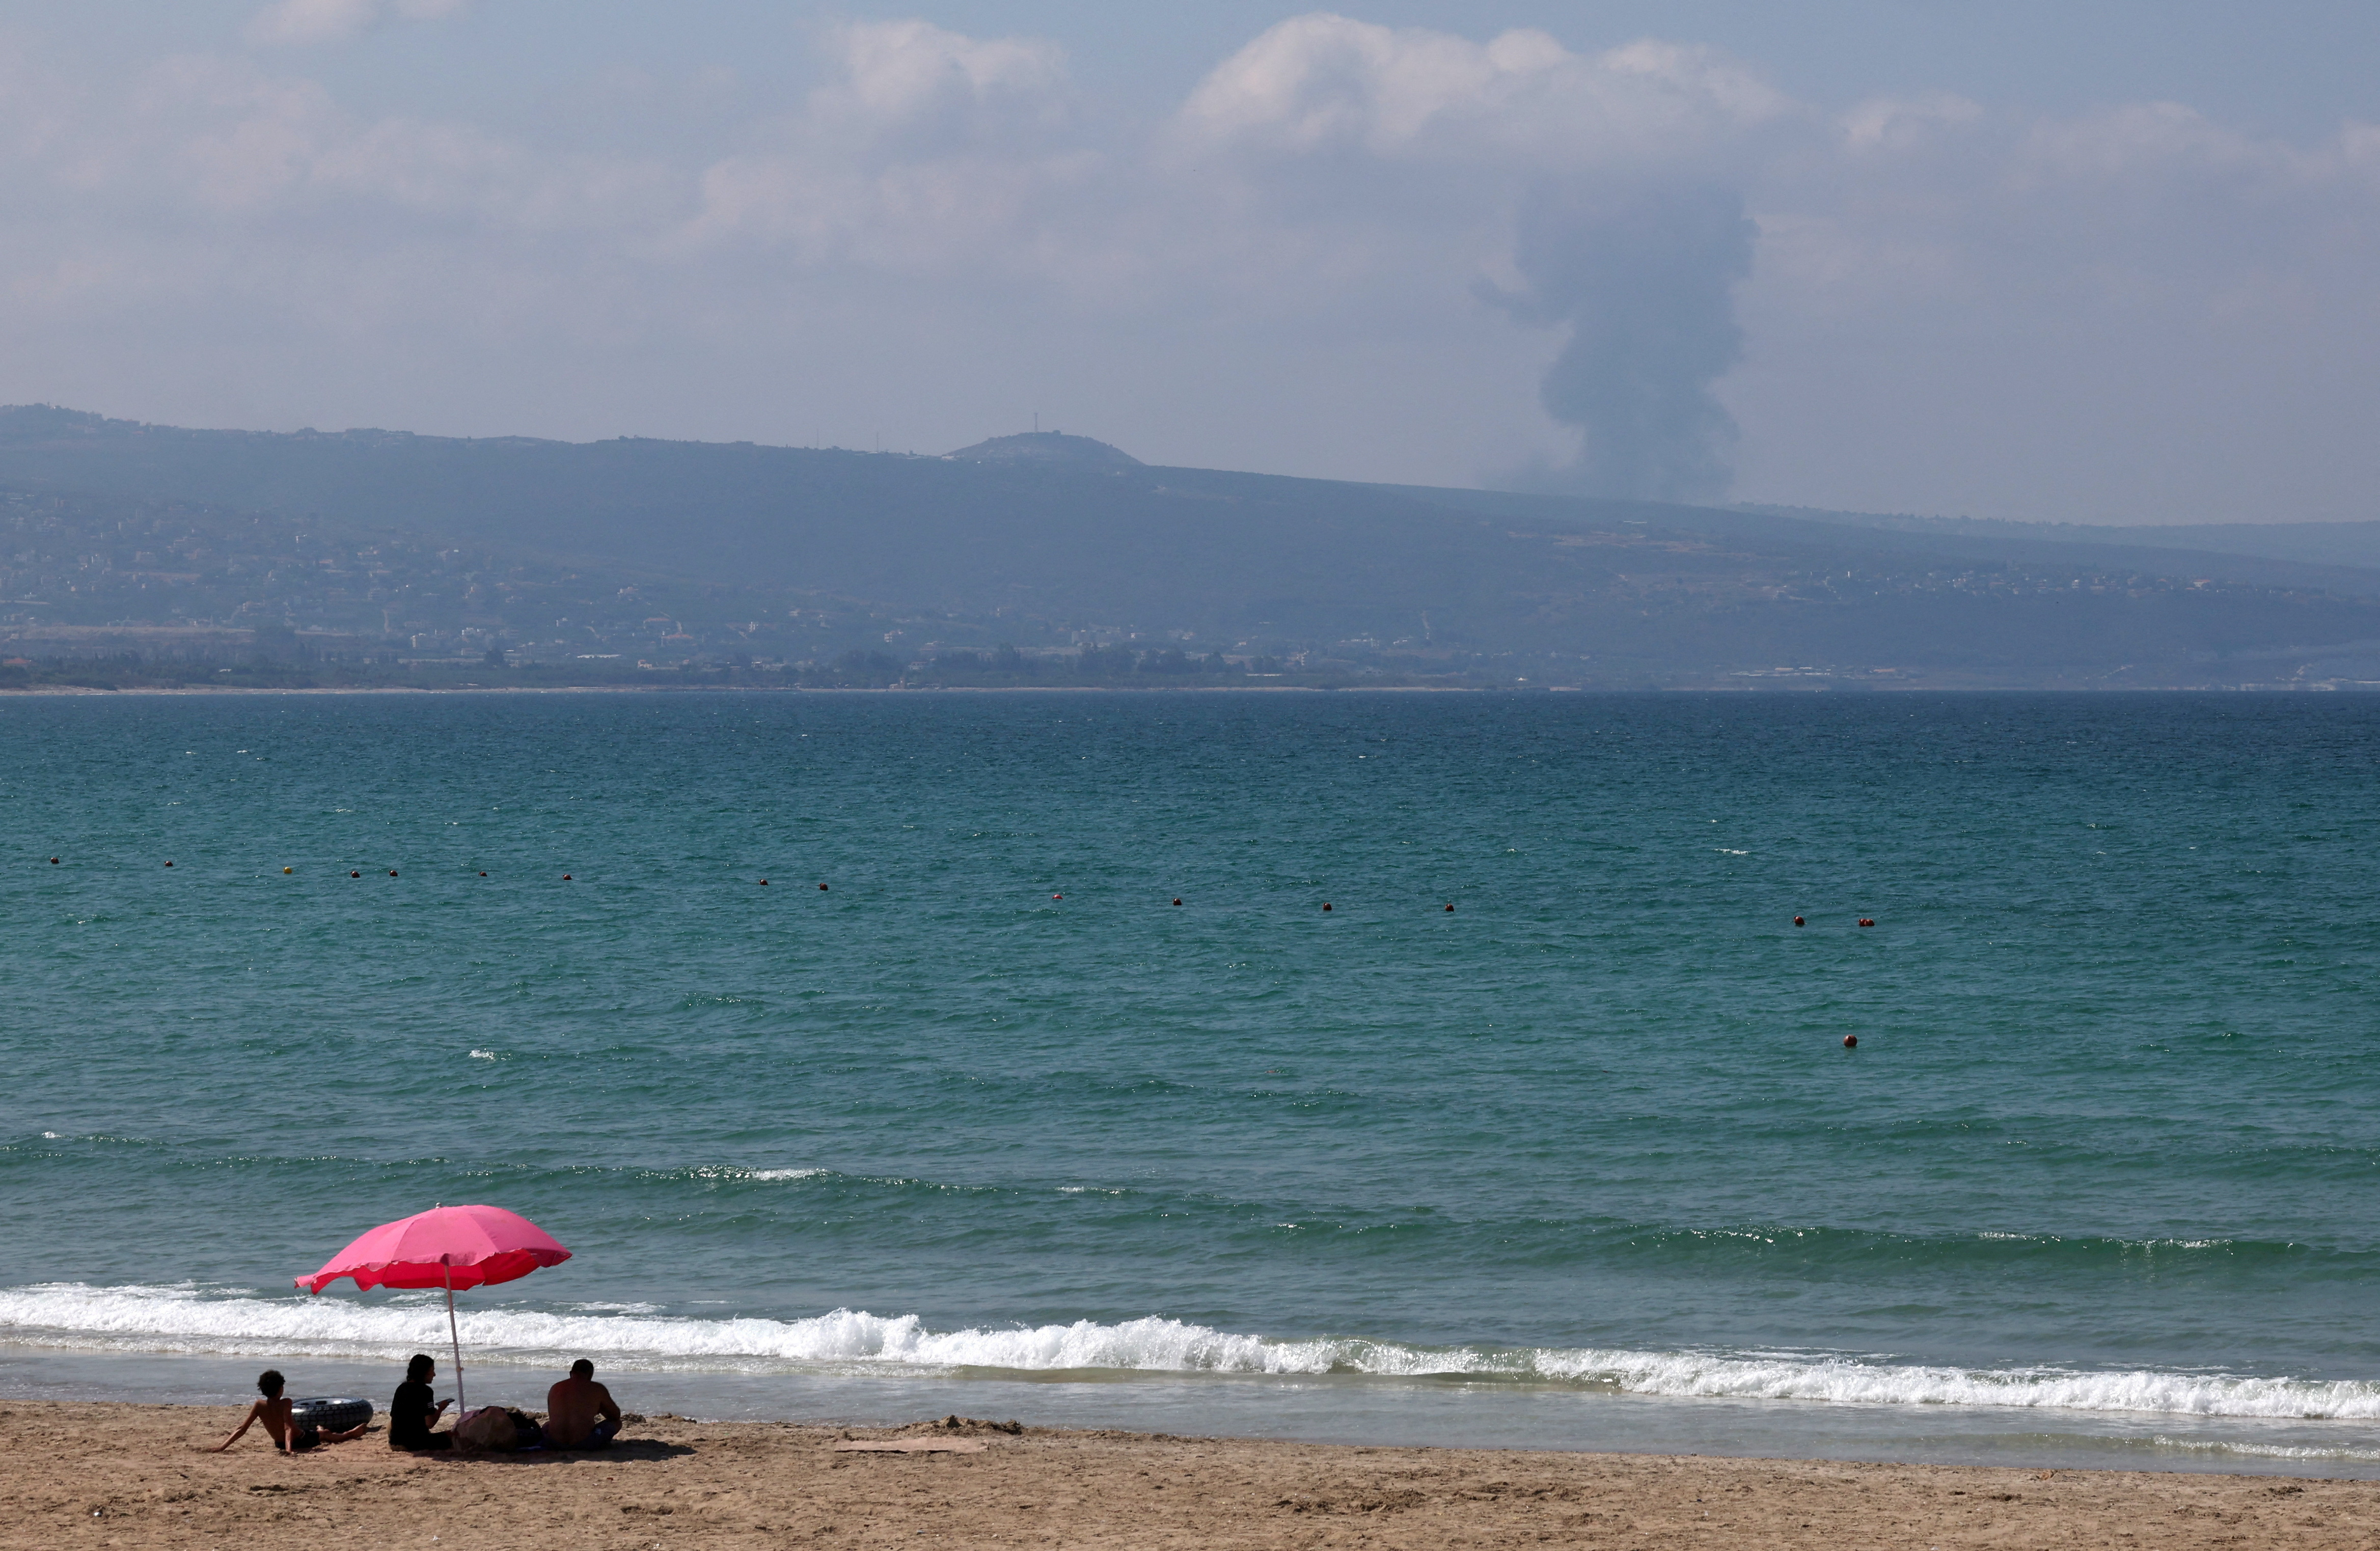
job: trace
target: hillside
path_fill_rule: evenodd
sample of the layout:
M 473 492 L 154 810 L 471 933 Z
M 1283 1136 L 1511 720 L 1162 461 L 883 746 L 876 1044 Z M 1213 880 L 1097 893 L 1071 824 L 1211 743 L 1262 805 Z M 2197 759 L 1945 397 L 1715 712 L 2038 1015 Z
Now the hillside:
M 1139 460 L 1105 442 L 1056 431 L 1036 431 L 990 439 L 944 455 L 951 461 L 1024 464 L 1036 466 L 1114 471 L 1146 467 Z
M 2312 565 L 2380 571 L 2380 521 L 2241 523 L 2186 525 L 2111 526 L 1858 513 L 1773 506 L 1746 506 L 1742 511 L 1828 524 L 1902 532 L 1925 542 L 1949 538 L 2070 545 L 2177 548 Z
M 445 439 L 382 431 L 264 433 L 156 428 L 54 408 L 0 409 L 0 626 L 27 643 L 109 629 L 278 626 L 352 636 L 357 649 L 625 665 L 730 658 L 819 667 L 857 655 L 874 679 L 932 682 L 1002 676 L 989 652 L 1014 646 L 1007 673 L 1087 643 L 1119 648 L 1099 678 L 1153 660 L 1231 678 L 1260 666 L 1333 680 L 1629 685 L 1789 683 L 2099 685 L 2380 680 L 2380 570 L 2164 545 L 1909 529 L 1767 513 L 1389 487 L 1143 466 L 1104 444 L 1054 432 L 999 439 L 943 458 L 632 439 L 583 444 L 518 439 Z

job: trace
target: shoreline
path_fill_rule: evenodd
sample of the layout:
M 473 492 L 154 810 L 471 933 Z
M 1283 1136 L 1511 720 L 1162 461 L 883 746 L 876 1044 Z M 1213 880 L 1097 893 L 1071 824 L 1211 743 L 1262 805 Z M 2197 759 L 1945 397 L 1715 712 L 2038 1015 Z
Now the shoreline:
M 612 1362 L 607 1380 L 632 1408 L 727 1422 L 882 1428 L 922 1415 L 995 1413 L 1056 1430 L 1199 1436 L 1297 1443 L 1449 1449 L 1648 1454 L 2187 1474 L 2315 1476 L 2380 1483 L 2380 1452 L 2368 1422 L 1983 1404 L 1869 1403 L 1632 1393 L 1587 1393 L 1561 1385 L 1517 1386 L 1345 1375 L 1225 1375 L 1184 1372 L 957 1377 L 935 1373 L 834 1375 L 664 1368 Z M 82 1351 L 0 1341 L 0 1406 L 13 1400 L 216 1407 L 249 1394 L 261 1356 Z M 395 1358 L 279 1351 L 298 1394 L 380 1396 L 395 1384 Z M 471 1363 L 473 1400 L 532 1409 L 554 1375 L 552 1363 L 480 1352 Z
M 610 1453 L 440 1458 L 393 1453 L 382 1433 L 292 1459 L 276 1455 L 253 1432 L 225 1456 L 203 1452 L 229 1432 L 242 1408 L 1 1400 L 0 1545 L 58 1545 L 73 1535 L 128 1548 L 218 1544 L 317 1548 L 341 1531 L 395 1545 L 545 1546 L 561 1540 L 719 1546 L 957 1545 L 1439 1547 L 1575 1544 L 1734 1548 L 1880 1544 L 2017 1547 L 2081 1545 L 2366 1546 L 2380 1539 L 2380 1484 L 2309 1478 L 1302 1443 L 1037 1427 L 952 1417 L 884 1429 L 639 1417 Z M 903 1442 L 898 1449 L 837 1449 L 850 1441 Z

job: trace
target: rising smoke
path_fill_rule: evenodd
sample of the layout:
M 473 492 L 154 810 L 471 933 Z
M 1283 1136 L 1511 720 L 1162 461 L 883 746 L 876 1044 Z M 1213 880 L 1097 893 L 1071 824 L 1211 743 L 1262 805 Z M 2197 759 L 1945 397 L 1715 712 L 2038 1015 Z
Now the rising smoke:
M 1750 273 L 1755 230 L 1738 193 L 1704 187 L 1643 187 L 1545 192 L 1531 202 L 1520 224 L 1513 261 L 1524 284 L 1517 292 L 1483 287 L 1483 296 L 1525 322 L 1570 328 L 1570 339 L 1543 381 L 1541 399 L 1556 421 L 1577 428 L 1582 441 L 1574 463 L 1535 469 L 1524 481 L 1535 488 L 1615 498 L 1692 500 L 1721 495 L 1731 479 L 1736 425 L 1712 394 L 1712 384 L 1742 357 L 1742 332 L 1735 319 L 1732 287 Z

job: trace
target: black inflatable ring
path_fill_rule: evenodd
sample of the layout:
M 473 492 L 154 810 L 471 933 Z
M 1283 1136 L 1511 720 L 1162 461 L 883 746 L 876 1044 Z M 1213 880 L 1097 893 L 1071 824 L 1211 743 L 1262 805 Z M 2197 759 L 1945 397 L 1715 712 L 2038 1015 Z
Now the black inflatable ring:
M 310 1398 L 293 1400 L 291 1410 L 293 1423 L 326 1433 L 345 1431 L 368 1423 L 374 1412 L 370 1400 L 355 1398 Z

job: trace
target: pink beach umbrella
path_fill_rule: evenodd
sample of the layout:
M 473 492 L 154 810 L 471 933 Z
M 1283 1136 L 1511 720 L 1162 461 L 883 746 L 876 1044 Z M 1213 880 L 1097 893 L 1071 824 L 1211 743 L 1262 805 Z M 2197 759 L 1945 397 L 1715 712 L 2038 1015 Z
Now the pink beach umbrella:
M 310 1276 L 296 1278 L 295 1285 L 315 1294 L 341 1277 L 351 1277 L 358 1288 L 444 1289 L 455 1368 L 458 1415 L 464 1410 L 462 1367 L 453 1294 L 455 1290 L 505 1283 L 570 1258 L 572 1253 L 528 1219 L 495 1206 L 478 1205 L 436 1208 L 377 1227 L 361 1235 Z

